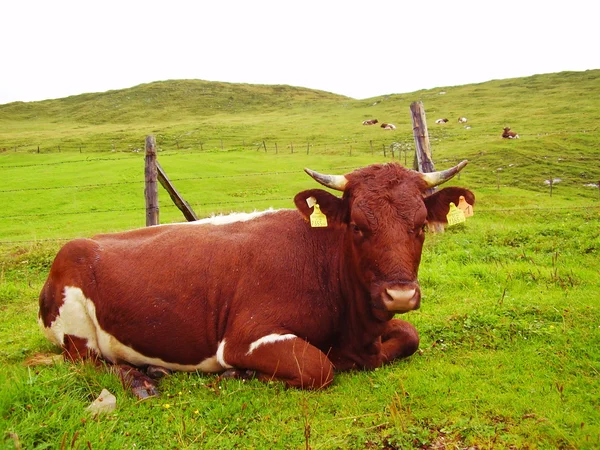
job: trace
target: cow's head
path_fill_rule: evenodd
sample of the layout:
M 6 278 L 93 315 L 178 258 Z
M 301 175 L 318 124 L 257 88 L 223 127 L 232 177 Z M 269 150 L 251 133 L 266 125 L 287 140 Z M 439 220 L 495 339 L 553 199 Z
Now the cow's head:
M 424 230 L 428 221 L 447 222 L 442 212 L 447 213 L 449 200 L 457 204 L 461 195 L 469 199 L 475 198 L 467 189 L 452 187 L 452 195 L 445 195 L 446 188 L 427 196 L 427 190 L 448 180 L 461 170 L 468 162 L 464 161 L 458 165 L 445 171 L 425 174 L 406 169 L 397 163 L 371 165 L 344 175 L 323 175 L 308 169 L 304 170 L 318 182 L 333 189 L 343 191 L 343 196 L 339 198 L 326 191 L 319 189 L 306 190 L 296 195 L 294 203 L 307 220 L 313 212 L 312 205 L 315 201 L 327 218 L 329 228 L 339 228 L 344 234 L 343 258 L 351 276 L 370 294 L 373 308 L 388 313 L 402 313 L 419 308 L 421 295 L 417 277 L 424 239 Z

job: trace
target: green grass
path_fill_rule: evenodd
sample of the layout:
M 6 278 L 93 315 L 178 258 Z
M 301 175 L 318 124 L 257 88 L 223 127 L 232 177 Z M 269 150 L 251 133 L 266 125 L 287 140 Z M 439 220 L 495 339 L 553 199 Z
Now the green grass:
M 0 169 L 0 317 L 0 448 L 303 448 L 324 449 L 349 448 L 464 448 L 591 449 L 600 447 L 600 313 L 597 306 L 600 282 L 600 198 L 598 188 L 584 186 L 600 181 L 600 134 L 595 123 L 600 115 L 600 71 L 545 75 L 424 91 L 360 101 L 301 89 L 187 81 L 150 84 L 128 90 L 33 103 L 0 104 Z M 476 193 L 475 216 L 462 225 L 426 238 L 420 273 L 423 297 L 421 310 L 404 315 L 421 333 L 420 353 L 375 371 L 337 374 L 332 388 L 322 392 L 304 392 L 254 381 L 222 380 L 200 374 L 178 373 L 161 381 L 162 397 L 139 403 L 123 390 L 117 377 L 82 363 L 27 367 L 22 363 L 34 354 L 58 351 L 43 336 L 36 325 L 38 295 L 56 251 L 65 239 L 144 226 L 143 155 L 130 149 L 142 147 L 146 133 L 156 133 L 160 149 L 158 159 L 179 190 L 200 216 L 224 212 L 291 206 L 296 192 L 316 186 L 301 170 L 306 166 L 325 172 L 344 172 L 372 162 L 390 160 L 389 142 L 412 143 L 409 103 L 421 99 L 427 112 L 436 167 L 441 169 L 465 157 L 472 162 L 452 184 L 468 187 Z M 93 418 L 84 410 L 104 387 L 116 394 L 118 407 L 112 414 Z M 160 188 L 161 223 L 184 220 Z M 376 127 L 363 127 L 359 122 L 373 116 L 399 125 L 392 135 Z M 501 129 L 508 125 L 521 134 L 519 141 L 500 140 Z M 456 123 L 458 115 L 468 116 L 471 130 Z M 545 179 L 562 178 L 550 194 Z M 432 122 L 443 115 L 452 121 L 442 127 Z M 256 149 L 265 140 L 268 152 Z

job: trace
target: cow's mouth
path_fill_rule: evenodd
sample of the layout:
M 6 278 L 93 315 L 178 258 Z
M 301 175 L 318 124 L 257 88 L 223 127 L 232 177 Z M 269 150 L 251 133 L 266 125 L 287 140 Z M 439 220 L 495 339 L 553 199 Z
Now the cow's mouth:
M 405 313 L 420 308 L 420 290 L 418 285 L 410 284 L 412 285 L 400 286 L 395 286 L 392 288 L 388 288 L 383 291 L 382 296 L 385 307 L 388 311 L 396 313 Z

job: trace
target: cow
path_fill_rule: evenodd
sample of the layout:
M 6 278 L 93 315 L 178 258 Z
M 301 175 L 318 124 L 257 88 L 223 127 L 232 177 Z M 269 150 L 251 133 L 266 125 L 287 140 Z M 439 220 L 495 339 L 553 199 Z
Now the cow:
M 436 124 L 444 124 L 448 122 L 449 120 L 446 118 L 440 118 L 435 121 Z
M 366 120 L 362 122 L 362 125 L 373 125 L 378 123 L 378 120 L 376 119 L 369 119 L 371 120 Z
M 468 121 L 466 117 L 459 117 L 458 119 L 458 123 L 466 123 Z
M 341 198 L 323 189 L 307 189 L 294 196 L 295 209 L 270 210 L 204 219 L 196 222 L 160 225 L 70 241 L 57 253 L 39 297 L 39 325 L 48 338 L 61 348 L 65 360 L 89 360 L 108 365 L 121 376 L 124 387 L 140 398 L 158 395 L 156 378 L 175 370 L 218 373 L 222 376 L 282 381 L 288 386 L 306 389 L 323 389 L 333 382 L 334 370 L 373 369 L 416 352 L 420 335 L 411 323 L 393 316 L 420 308 L 421 290 L 417 277 L 427 222 L 442 222 L 450 200 L 458 205 L 459 197 L 473 198 L 470 190 L 456 187 L 442 189 L 428 196 L 426 191 L 449 180 L 468 163 L 464 161 L 445 171 L 422 174 L 405 168 L 397 163 L 374 164 L 343 175 L 326 175 L 305 168 L 306 173 L 322 185 L 341 192 Z
M 389 123 L 382 123 L 381 126 L 381 128 L 384 128 L 386 130 L 395 130 L 396 128 L 397 127 L 393 124 Z
M 503 129 L 502 138 L 509 139 L 518 139 L 519 137 L 519 135 L 511 130 L 508 126 Z

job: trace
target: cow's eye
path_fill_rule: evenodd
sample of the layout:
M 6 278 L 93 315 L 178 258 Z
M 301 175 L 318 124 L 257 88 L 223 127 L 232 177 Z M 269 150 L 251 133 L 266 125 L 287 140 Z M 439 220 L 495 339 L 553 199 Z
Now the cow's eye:
M 361 234 L 362 232 L 360 228 L 357 224 L 353 223 L 351 223 L 350 226 L 352 230 L 355 234 Z
M 416 226 L 413 232 L 416 236 L 419 236 L 423 234 L 426 230 L 426 224 L 421 225 L 417 226 Z

